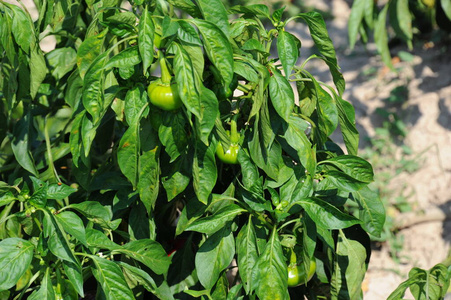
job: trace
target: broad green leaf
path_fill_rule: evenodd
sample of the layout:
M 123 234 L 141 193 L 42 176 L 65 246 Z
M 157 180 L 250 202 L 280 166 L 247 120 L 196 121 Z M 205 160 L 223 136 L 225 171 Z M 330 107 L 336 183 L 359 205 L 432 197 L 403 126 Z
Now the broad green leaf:
M 304 209 L 311 219 L 315 222 L 317 226 L 329 229 L 341 229 L 349 227 L 362 222 L 354 217 L 339 210 L 338 208 L 327 202 L 317 198 L 307 198 L 294 203 L 299 205 Z
M 377 192 L 373 191 L 368 187 L 365 187 L 360 190 L 352 193 L 354 200 L 358 203 L 359 207 L 359 218 L 362 222 L 361 226 L 369 233 L 374 236 L 379 237 L 383 229 L 386 217 L 385 214 L 385 210 Z
M 296 40 L 297 38 L 290 33 L 284 30 L 280 30 L 278 35 L 277 42 L 277 48 L 280 60 L 282 63 L 286 79 L 290 77 L 293 67 L 296 63 L 298 59 L 299 55 L 299 46 Z
M 405 292 L 409 288 L 415 300 L 443 299 L 447 294 L 450 283 L 450 277 L 449 270 L 444 264 L 437 264 L 429 270 L 425 270 L 418 268 L 412 268 L 409 273 L 409 278 L 400 284 L 395 291 L 394 290 L 386 300 L 399 300 L 403 299 Z
M 31 173 L 35 176 L 38 176 L 38 172 L 36 169 L 33 157 L 30 151 L 30 140 L 33 135 L 33 128 L 30 114 L 27 114 L 14 125 L 14 136 L 11 145 L 13 151 L 16 159 L 19 164 L 26 170 Z
M 172 43 L 175 55 L 173 65 L 175 77 L 180 97 L 186 108 L 198 118 L 201 118 L 200 89 L 200 85 L 199 78 L 195 74 L 195 70 L 193 66 L 192 60 L 187 52 L 181 45 L 176 43 Z
M 192 246 L 192 240 L 191 235 L 186 241 L 183 239 L 178 240 L 176 239 L 174 243 L 174 247 L 171 251 L 176 250 L 171 255 L 172 262 L 168 272 L 168 276 L 167 281 L 171 288 L 172 294 L 175 295 L 197 284 L 198 282 L 197 273 L 195 267 L 195 255 L 194 250 Z M 184 242 L 184 246 L 180 248 L 177 247 L 177 242 Z
M 66 233 L 63 227 L 56 217 L 51 213 L 46 210 L 44 210 L 43 228 L 44 236 L 48 238 L 48 249 L 57 257 L 61 259 L 72 263 L 75 265 L 79 266 L 80 264 L 74 254 L 73 250 L 70 246 Z
M 107 223 L 111 220 L 112 216 L 111 210 L 96 201 L 83 201 L 83 202 L 76 204 L 71 204 L 66 208 L 73 208 L 77 210 L 89 219 L 96 221 L 96 223 L 100 221 L 100 218 L 103 224 L 103 222 Z
M 262 16 L 267 18 L 270 19 L 269 7 L 263 4 L 249 4 L 251 5 L 239 6 L 235 6 L 231 8 L 232 11 L 237 12 L 254 15 L 257 16 Z
M 368 183 L 357 180 L 349 175 L 341 171 L 331 169 L 325 171 L 324 175 L 324 179 L 322 180 L 321 184 L 328 185 L 341 189 L 342 191 L 351 192 L 359 191 L 359 190 L 368 185 Z
M 251 65 L 245 62 L 241 61 L 235 61 L 234 64 L 234 72 L 247 80 L 251 82 L 258 82 L 259 78 L 257 73 Z
M 318 128 L 323 132 L 326 137 L 330 136 L 335 130 L 338 124 L 338 113 L 336 103 L 334 98 L 328 93 L 319 85 L 317 85 L 317 111 L 319 120 L 318 121 Z
M 35 190 L 31 197 L 27 200 L 34 206 L 37 207 L 42 208 L 46 207 L 48 198 L 47 196 L 48 186 L 45 182 L 45 184 L 41 184 L 41 186 L 35 188 Z
M 208 237 L 208 238 L 199 249 L 195 258 L 195 263 L 197 274 L 202 285 L 207 289 L 211 289 L 217 281 L 221 273 L 231 262 L 235 254 L 235 240 L 230 227 L 225 227 Z
M 67 47 L 63 48 L 58 48 L 53 50 L 47 54 L 46 53 L 46 58 L 51 68 L 50 70 L 52 74 L 57 80 L 61 80 L 66 74 L 72 71 L 76 63 L 76 51 L 72 48 Z
M 104 85 L 105 67 L 108 61 L 108 52 L 104 52 L 104 53 L 98 56 L 92 63 L 88 69 L 84 77 L 83 88 L 83 94 L 82 98 L 84 107 L 91 116 L 93 120 L 90 120 L 94 126 L 98 126 L 102 117 L 104 113 Z M 88 149 L 85 149 L 85 156 L 88 153 L 90 146 Z M 87 146 L 85 142 L 85 148 Z
M 199 8 L 190 0 L 168 0 L 168 2 L 172 5 L 181 9 L 189 14 L 193 17 L 195 18 L 199 18 L 203 16 L 202 15 Z
M 99 34 L 95 36 L 89 37 L 84 40 L 78 49 L 77 56 L 77 63 L 80 75 L 83 79 L 87 71 L 90 66 L 99 55 L 103 45 L 107 30 L 104 30 Z
M 227 12 L 221 0 L 197 0 L 199 7 L 204 19 L 214 24 L 220 28 L 226 37 L 229 36 L 229 25 Z
M 263 300 L 286 299 L 289 299 L 288 288 L 288 274 L 286 262 L 280 242 L 276 227 L 275 226 L 267 243 L 264 252 L 259 257 L 254 270 L 254 282 L 252 287 L 255 287 L 256 293 L 259 298 Z
M 47 268 L 44 276 L 41 282 L 41 286 L 40 286 L 39 290 L 33 292 L 28 298 L 28 299 L 33 300 L 55 300 L 56 296 L 55 292 L 53 288 L 52 281 L 50 273 L 50 268 Z
M 387 12 L 390 4 L 386 4 L 382 10 L 379 13 L 376 23 L 375 22 L 374 38 L 376 45 L 378 51 L 381 56 L 383 61 L 390 69 L 394 70 L 394 66 L 393 66 L 391 61 L 391 57 L 388 46 L 388 41 L 386 23 Z
M 372 167 L 370 163 L 362 158 L 352 155 L 343 155 L 335 157 L 319 162 L 318 165 L 323 164 L 328 164 L 332 165 L 344 173 L 348 175 L 354 179 L 362 182 L 369 183 L 373 181 L 373 177 L 374 175 Z
M 143 87 L 140 83 L 133 88 L 128 91 L 125 97 L 125 103 L 124 112 L 127 122 L 130 127 L 139 125 L 140 119 L 143 114 L 148 109 L 146 105 L 148 101 L 147 102 L 147 97 Z
M 297 16 L 303 19 L 307 24 L 309 28 L 311 36 L 316 46 L 322 55 L 326 57 L 328 61 L 332 62 L 334 65 L 338 65 L 337 62 L 335 50 L 332 42 L 328 34 L 325 22 L 321 14 L 317 12 L 313 11 L 311 12 L 298 14 Z
M 367 260 L 365 247 L 357 241 L 346 237 L 343 232 L 340 231 L 336 248 L 336 257 L 331 282 L 331 292 L 332 300 L 345 299 L 355 300 L 360 299 L 361 293 L 361 285 L 365 275 L 366 269 L 365 261 Z
M 440 0 L 440 5 L 441 3 L 442 8 L 449 20 L 451 20 L 451 0 Z
M 147 71 L 151 64 L 153 59 L 154 47 L 154 39 L 155 31 L 154 24 L 152 20 L 150 12 L 149 13 L 147 5 L 143 10 L 143 12 L 140 18 L 138 28 L 138 43 L 139 53 L 143 61 L 143 65 L 144 75 L 146 75 Z
M 336 103 L 338 111 L 339 122 L 342 134 L 348 154 L 353 155 L 357 155 L 359 142 L 359 134 L 356 128 L 355 121 L 355 112 L 353 106 L 348 102 L 340 98 L 338 98 Z
M 104 68 L 107 69 L 114 68 L 112 67 L 119 68 L 123 68 L 132 67 L 140 63 L 141 61 L 141 56 L 139 55 L 138 46 L 133 46 L 127 48 L 111 58 L 105 65 Z M 152 53 L 154 51 L 148 51 Z
M 230 204 L 220 209 L 213 214 L 209 216 L 202 218 L 198 219 L 189 225 L 185 230 L 195 231 L 211 235 L 216 232 L 222 228 L 226 227 L 227 224 L 235 219 L 235 217 L 246 211 L 246 210 L 235 204 Z
M 202 36 L 205 51 L 211 62 L 213 63 L 220 73 L 223 86 L 229 86 L 233 78 L 233 50 L 224 32 L 216 25 L 208 21 L 194 19 L 190 21 L 195 24 Z
M 155 147 L 155 148 L 145 152 L 139 157 L 139 172 L 138 177 L 139 179 L 137 187 L 139 192 L 140 198 L 142 202 L 146 208 L 148 214 L 154 206 L 158 195 L 159 189 L 159 175 L 160 171 L 159 158 L 159 147 Z
M 131 258 L 136 260 L 142 263 L 148 267 L 157 274 L 166 274 L 168 270 L 171 260 L 167 255 L 163 248 L 158 242 L 148 239 L 142 239 L 126 243 L 122 248 L 114 249 L 113 252 L 126 254 Z
M 295 122 L 292 122 L 295 120 L 291 120 L 288 127 L 287 131 L 285 133 L 285 137 L 288 143 L 291 147 L 297 151 L 300 161 L 303 167 L 311 174 L 315 174 L 316 162 L 315 149 L 313 148 L 311 143 L 302 129 L 297 127 Z
M 92 273 L 96 279 L 99 284 L 106 299 L 113 300 L 129 299 L 131 300 L 135 298 L 132 292 L 128 286 L 126 282 L 123 274 L 118 264 L 113 261 L 108 260 L 94 255 L 88 255 L 92 260 L 94 264 L 92 267 Z
M 122 172 L 130 181 L 135 188 L 138 182 L 138 167 L 140 146 L 139 139 L 139 122 L 138 124 L 134 124 L 128 128 L 122 137 L 120 141 L 119 146 L 117 152 L 117 158 L 118 164 Z
M 29 15 L 22 10 L 22 9 L 15 5 L 8 6 L 14 11 L 14 16 L 12 19 L 12 23 L 11 30 L 13 34 L 15 40 L 17 44 L 21 47 L 23 51 L 29 55 L 30 47 L 35 47 L 36 43 L 35 29 L 32 21 Z
M 257 166 L 253 163 L 250 157 L 244 149 L 241 149 L 238 153 L 238 160 L 241 166 L 242 170 L 241 169 L 242 175 L 242 181 L 245 188 L 250 191 L 258 194 L 263 196 L 263 185 L 262 180 L 259 175 Z
M 86 231 L 87 244 L 91 247 L 95 247 L 101 249 L 103 249 L 112 250 L 118 249 L 122 246 L 120 246 L 109 239 L 105 234 L 98 230 L 87 228 Z
M 85 229 L 83 222 L 80 217 L 73 212 L 69 211 L 64 211 L 60 213 L 55 215 L 55 217 L 58 223 L 61 224 L 64 230 L 65 231 L 73 236 L 80 242 L 84 245 L 87 246 L 86 236 Z
M 7 191 L 3 193 L 0 193 L 0 207 L 7 205 L 16 200 L 18 199 L 13 195 L 13 193 L 9 191 Z
M 199 125 L 200 139 L 205 143 L 203 144 L 208 145 L 211 132 L 215 124 L 216 116 L 220 115 L 219 114 L 218 100 L 213 92 L 204 86 L 202 84 L 201 89 L 201 98 L 200 96 L 201 104 L 201 118 L 199 121 Z
M 179 110 L 180 111 L 174 112 L 162 112 L 162 121 L 158 129 L 158 135 L 160 140 L 164 147 L 165 152 L 169 155 L 171 159 L 170 162 L 175 161 L 186 149 L 188 141 L 186 128 L 187 123 L 183 112 Z
M 412 27 L 412 19 L 411 12 L 409 8 L 409 0 L 395 0 L 390 3 L 389 12 L 389 17 L 390 23 L 395 31 L 397 36 L 407 42 L 409 49 L 412 49 L 412 40 L 413 36 Z
M 61 183 L 57 184 L 51 184 L 48 186 L 47 193 L 47 198 L 50 199 L 61 200 L 67 197 L 73 193 L 77 191 L 77 189 L 71 187 L 65 184 Z
M 263 45 L 256 39 L 250 38 L 252 39 L 247 40 L 241 48 L 242 50 L 251 51 L 255 50 L 263 54 L 263 55 L 267 54 L 267 53 Z
M 6 272 L 0 272 L 0 290 L 6 290 L 14 286 L 28 268 L 32 260 L 34 252 L 34 246 L 31 242 L 15 237 L 0 240 L 0 270 L 9 270 Z
M 180 40 L 188 44 L 197 46 L 201 47 L 202 46 L 202 42 L 195 28 L 188 22 L 184 20 L 178 20 L 177 25 L 178 23 L 179 27 L 177 31 L 177 35 Z M 203 54 L 202 57 L 198 57 L 197 59 L 203 59 Z M 195 59 L 194 58 L 191 54 L 191 59 Z M 186 46 L 185 49 L 186 51 Z
M 31 49 L 29 65 L 30 69 L 30 94 L 33 100 L 35 98 L 41 85 L 45 78 L 47 73 L 47 68 L 46 64 L 45 59 L 41 50 L 37 45 L 33 45 Z
M 278 70 L 274 69 L 273 74 L 270 79 L 269 84 L 269 93 L 271 98 L 271 102 L 279 115 L 281 117 L 287 122 L 289 121 L 289 117 L 293 110 L 295 104 L 294 99 L 294 93 L 291 86 L 288 81 Z
M 168 172 L 161 175 L 162 179 L 162 183 L 167 195 L 169 202 L 186 189 L 190 181 L 191 176 L 192 172 L 191 170 L 192 166 L 192 162 L 189 161 L 188 155 L 182 154 L 172 164 L 171 162 L 170 168 L 166 168 L 161 172 Z
M 355 0 L 352 5 L 351 12 L 348 23 L 348 28 L 349 44 L 351 49 L 353 49 L 355 45 L 358 34 L 359 28 L 363 19 L 365 13 L 366 5 L 367 0 Z
M 240 277 L 243 282 L 243 287 L 248 294 L 253 288 L 252 287 L 253 278 L 252 280 L 252 274 L 258 259 L 258 251 L 256 242 L 257 238 L 255 230 L 251 218 L 249 218 L 249 222 L 243 226 L 237 236 L 236 241 L 237 262 L 239 267 L 239 271 Z
M 217 172 L 215 152 L 216 151 L 214 143 L 210 143 L 208 147 L 204 144 L 197 140 L 193 164 L 193 185 L 195 193 L 198 198 L 202 203 L 207 204 L 212 191 L 216 183 L 217 177 Z
M 65 274 L 77 292 L 81 297 L 84 297 L 84 293 L 83 286 L 84 283 L 82 269 L 81 265 L 77 265 L 71 262 L 67 261 L 62 261 L 65 273 Z

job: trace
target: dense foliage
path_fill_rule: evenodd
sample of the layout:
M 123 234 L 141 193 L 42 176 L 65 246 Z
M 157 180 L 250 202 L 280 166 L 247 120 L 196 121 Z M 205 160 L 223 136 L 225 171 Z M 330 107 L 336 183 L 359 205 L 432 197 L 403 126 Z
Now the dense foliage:
M 148 299 L 150 294 L 162 299 L 282 299 L 323 296 L 332 299 L 360 299 L 361 285 L 370 259 L 369 234 L 379 236 L 385 220 L 384 209 L 377 195 L 367 186 L 374 179 L 371 165 L 357 155 L 358 137 L 353 106 L 342 98 L 346 84 L 339 70 L 333 45 L 321 14 L 307 11 L 283 21 L 283 8 L 272 12 L 264 5 L 234 6 L 227 11 L 219 0 L 132 1 L 130 10 L 121 9 L 119 1 L 35 0 L 39 16 L 34 21 L 23 8 L 0 1 L 0 143 L 0 296 L 6 299 L 74 299 L 95 294 L 98 299 Z M 300 60 L 301 41 L 284 28 L 291 21 L 301 21 L 308 27 L 319 54 Z M 307 70 L 310 59 L 321 59 L 329 68 L 335 88 L 319 81 Z M 56 49 L 42 53 L 39 42 L 49 35 L 56 39 Z M 346 153 L 328 137 L 338 128 L 342 132 Z M 306 279 L 289 287 L 288 270 L 294 268 Z M 350 214 L 348 204 L 359 208 Z M 268 29 L 261 21 L 273 25 Z

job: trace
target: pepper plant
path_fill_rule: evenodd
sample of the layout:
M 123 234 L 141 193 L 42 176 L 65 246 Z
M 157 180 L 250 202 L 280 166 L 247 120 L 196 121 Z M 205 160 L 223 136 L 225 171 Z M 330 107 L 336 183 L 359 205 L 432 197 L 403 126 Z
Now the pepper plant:
M 101 299 L 291 299 L 326 297 L 332 299 L 360 299 L 361 285 L 370 260 L 369 234 L 379 236 L 385 219 L 384 209 L 376 193 L 368 186 L 374 178 L 371 165 L 357 155 L 359 139 L 353 106 L 342 98 L 346 84 L 339 70 L 334 48 L 321 15 L 315 12 L 305 12 L 284 20 L 283 8 L 272 11 L 264 5 L 235 6 L 227 10 L 220 0 L 184 0 L 130 1 L 129 11 L 120 7 L 121 1 L 36 0 L 38 19 L 32 19 L 24 7 L 0 2 L 1 99 L 0 104 L 0 293 L 2 299 L 76 299 L 87 297 Z M 301 22 L 308 27 L 319 54 L 302 58 L 301 41 L 286 30 L 289 22 Z M 334 87 L 319 81 L 309 72 L 309 60 L 321 59 L 329 68 Z M 55 48 L 44 54 L 39 43 L 49 35 L 56 40 Z M 345 151 L 328 137 L 336 130 L 341 130 Z M 348 209 L 350 205 L 359 207 L 352 215 Z

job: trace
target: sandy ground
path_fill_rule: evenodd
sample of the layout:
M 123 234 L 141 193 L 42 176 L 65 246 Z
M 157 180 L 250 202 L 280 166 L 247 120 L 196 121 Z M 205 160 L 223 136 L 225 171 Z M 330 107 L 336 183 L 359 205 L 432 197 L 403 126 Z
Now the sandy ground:
M 397 215 L 395 219 L 400 220 L 416 214 L 432 215 L 432 218 L 424 218 L 425 222 L 416 223 L 398 232 L 405 238 L 399 262 L 395 262 L 390 256 L 387 243 L 383 243 L 379 249 L 373 252 L 368 271 L 363 286 L 365 292 L 364 299 L 369 300 L 386 299 L 389 295 L 407 276 L 409 270 L 413 267 L 428 269 L 446 258 L 450 249 L 451 235 L 451 71 L 451 47 L 440 43 L 419 45 L 411 52 L 413 59 L 407 63 L 394 57 L 395 66 L 399 71 L 398 75 L 386 68 L 375 54 L 375 44 L 369 44 L 366 48 L 358 44 L 353 51 L 349 50 L 347 36 L 347 22 L 350 11 L 350 4 L 342 0 L 326 1 L 312 1 L 311 5 L 333 14 L 333 18 L 326 22 L 330 36 L 337 50 L 338 61 L 346 81 L 346 90 L 343 96 L 355 106 L 357 124 L 361 137 L 361 149 L 368 145 L 367 138 L 375 136 L 375 128 L 382 126 L 382 120 L 375 110 L 382 108 L 396 112 L 407 126 L 407 135 L 404 140 L 405 145 L 410 147 L 420 163 L 420 168 L 413 173 L 402 172 L 390 181 L 391 188 L 397 193 L 407 192 L 411 196 L 407 198 L 412 209 L 411 213 Z M 313 44 L 309 38 L 307 26 L 301 23 L 291 23 L 290 28 L 302 41 L 301 55 L 306 58 Z M 386 101 L 394 87 L 405 86 L 408 94 L 404 103 L 398 107 L 390 107 Z M 331 82 L 327 68 L 323 63 L 317 62 L 309 66 L 324 81 Z M 393 57 L 401 50 L 408 51 L 402 45 L 392 51 Z M 333 139 L 340 140 L 338 133 Z M 449 216 L 447 220 L 443 221 L 445 215 Z

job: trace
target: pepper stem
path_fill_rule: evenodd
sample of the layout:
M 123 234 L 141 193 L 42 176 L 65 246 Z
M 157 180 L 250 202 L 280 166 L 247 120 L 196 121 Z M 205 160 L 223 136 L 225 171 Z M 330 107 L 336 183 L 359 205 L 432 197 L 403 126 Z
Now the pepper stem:
M 159 59 L 161 71 L 161 79 L 162 83 L 166 85 L 170 85 L 171 83 L 172 76 L 171 76 L 167 66 L 166 60 L 161 52 L 160 50 Z
M 236 121 L 238 117 L 238 114 L 237 114 L 235 115 L 234 115 L 231 121 L 231 128 L 230 132 L 231 132 L 230 138 L 231 144 L 238 144 L 240 137 L 237 128 L 237 123 Z

